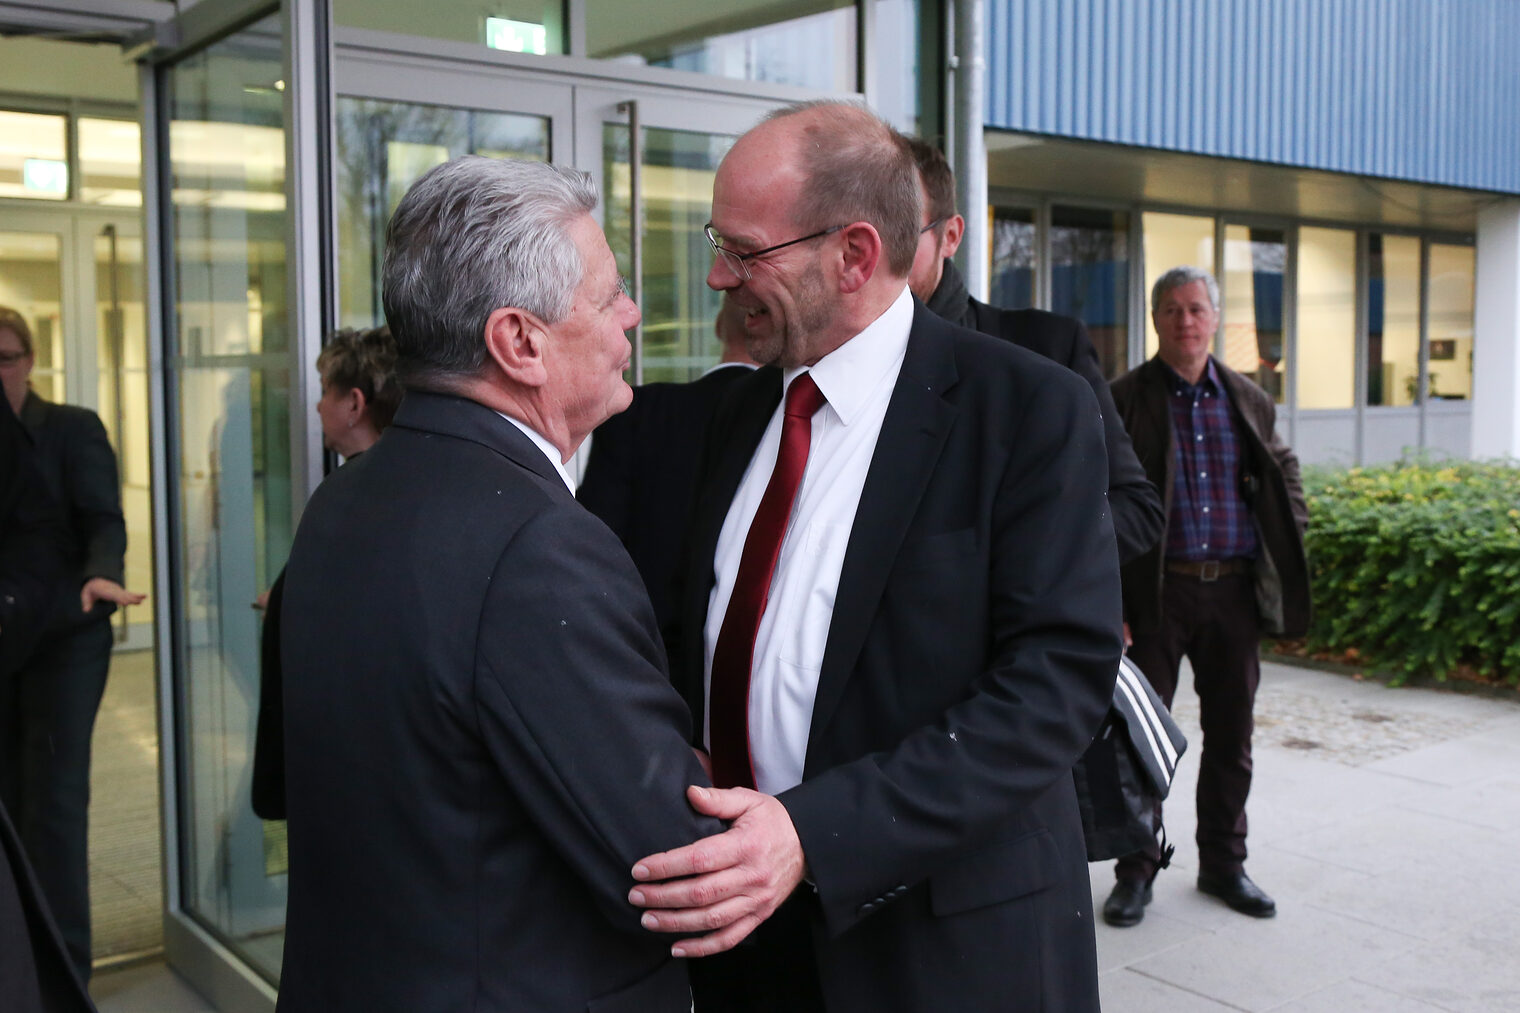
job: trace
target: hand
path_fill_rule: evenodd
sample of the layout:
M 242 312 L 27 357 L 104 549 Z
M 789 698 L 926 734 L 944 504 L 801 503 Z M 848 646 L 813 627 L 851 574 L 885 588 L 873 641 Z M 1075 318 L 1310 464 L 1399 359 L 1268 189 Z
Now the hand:
M 81 604 L 83 612 L 88 613 L 97 601 L 109 601 L 120 606 L 141 604 L 146 598 L 145 594 L 128 591 L 115 581 L 102 577 L 92 577 L 81 588 Z
M 271 590 L 267 589 L 257 594 L 252 606 L 255 610 L 262 611 L 266 611 Z
M 1133 644 L 1130 627 L 1130 626 L 1126 620 L 1123 624 L 1123 634 L 1124 646 L 1126 650 Z
M 661 933 L 708 933 L 676 941 L 671 951 L 674 957 L 700 957 L 722 952 L 738 944 L 785 901 L 802 880 L 806 866 L 800 842 L 785 807 L 775 798 L 746 788 L 714 789 L 692 786 L 687 789 L 688 801 L 698 812 L 732 822 L 728 831 L 674 850 L 647 857 L 633 867 L 633 878 L 640 882 L 629 894 L 630 903 L 647 909 L 641 924 Z

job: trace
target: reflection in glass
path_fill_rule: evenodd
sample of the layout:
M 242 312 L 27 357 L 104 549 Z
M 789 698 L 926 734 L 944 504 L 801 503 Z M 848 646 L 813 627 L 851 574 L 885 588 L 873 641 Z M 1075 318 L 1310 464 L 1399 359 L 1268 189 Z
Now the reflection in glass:
M 1296 292 L 1296 369 L 1297 407 L 1301 409 L 1344 409 L 1353 407 L 1355 394 L 1356 294 L 1356 234 L 1350 230 L 1304 227 L 1299 229 Z
M 488 30 L 488 20 L 504 19 L 521 26 L 524 33 L 531 27 L 540 30 L 545 52 L 557 54 L 566 52 L 564 12 L 568 6 L 561 0 L 490 0 L 489 4 L 474 0 L 436 0 L 423 4 L 393 0 L 332 0 L 332 23 L 337 25 L 484 45 L 494 41 Z M 627 17 L 643 17 L 642 10 L 628 12 Z
M 1419 401 L 1420 263 L 1420 240 L 1414 237 L 1374 234 L 1369 235 L 1367 405 L 1412 405 Z
M 1179 266 L 1191 266 L 1213 273 L 1215 268 L 1214 250 L 1215 224 L 1212 217 L 1147 212 L 1142 214 L 1146 318 L 1146 357 L 1153 356 L 1160 345 L 1150 311 L 1152 287 L 1166 271 Z
M 30 113 L 0 110 L 0 198 L 22 198 L 46 200 L 66 200 L 69 196 L 66 119 L 63 115 Z
M 643 190 L 643 381 L 691 381 L 720 359 L 720 346 L 714 331 L 720 297 L 704 283 L 714 257 L 702 229 L 710 216 L 714 175 L 718 164 L 733 142 L 733 137 L 645 127 L 641 182 Z M 608 123 L 603 129 L 605 230 L 621 271 L 631 275 L 629 133 L 626 124 Z
M 0 304 L 14 309 L 27 319 L 32 331 L 34 363 L 30 378 L 31 386 L 41 398 L 57 403 L 65 403 L 64 376 L 64 343 L 62 339 L 62 273 L 60 236 L 50 233 L 0 232 Z
M 1429 340 L 1428 395 L 1433 400 L 1460 400 L 1472 397 L 1474 312 L 1475 252 L 1473 247 L 1431 243 L 1429 262 Z
M 176 64 L 168 76 L 174 310 L 169 394 L 173 408 L 176 494 L 177 673 L 186 740 L 181 743 L 182 885 L 185 909 L 271 980 L 278 975 L 287 884 L 276 842 L 250 808 L 249 787 L 258 680 L 259 618 L 250 604 L 284 564 L 292 532 L 290 437 L 291 360 L 286 296 L 283 97 L 276 86 L 283 66 L 279 19 L 274 15 Z
M 430 105 L 341 97 L 336 101 L 336 193 L 338 228 L 339 326 L 364 329 L 383 323 L 380 280 L 386 224 L 408 188 L 428 169 L 463 154 L 545 161 L 549 160 L 549 120 L 538 116 L 478 111 Z
M 134 121 L 81 117 L 78 122 L 80 181 L 80 199 L 85 203 L 106 206 L 137 207 L 141 205 L 141 167 L 140 126 Z
M 1223 287 L 1222 338 L 1222 361 L 1228 366 L 1255 381 L 1280 404 L 1284 403 L 1283 362 L 1283 291 L 1287 254 L 1286 238 L 1282 230 L 1260 229 L 1231 225 L 1226 228 Z
M 1086 324 L 1106 375 L 1117 376 L 1126 369 L 1128 341 L 1129 213 L 1058 205 L 1051 208 L 1050 240 L 1052 312 L 1079 318 Z
M 152 595 L 152 534 L 150 489 L 149 394 L 142 244 L 139 238 L 120 236 L 116 225 L 108 225 L 93 239 L 95 280 L 99 415 L 116 452 L 128 539 L 125 563 L 126 587 L 149 593 L 146 602 L 122 611 L 133 626 L 151 630 L 156 595 Z
M 800 3 L 780 4 L 757 0 L 744 0 L 699 8 L 680 4 L 650 4 L 628 0 L 592 0 L 587 5 L 587 48 L 589 56 L 744 80 L 791 84 L 834 93 L 856 90 L 856 57 L 857 11 L 851 0 L 804 0 Z
M 1034 287 L 1037 245 L 1034 211 L 1029 208 L 993 207 L 992 212 L 992 246 L 990 304 L 1007 309 L 1020 309 L 1034 306 Z

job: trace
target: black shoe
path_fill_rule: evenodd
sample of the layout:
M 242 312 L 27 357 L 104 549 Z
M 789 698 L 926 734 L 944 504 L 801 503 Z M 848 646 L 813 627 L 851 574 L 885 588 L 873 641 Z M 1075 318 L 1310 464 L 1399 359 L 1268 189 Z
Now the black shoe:
M 1117 927 L 1129 927 L 1137 924 L 1144 918 L 1144 908 L 1152 899 L 1151 884 L 1119 879 L 1104 904 L 1102 912 L 1104 920 L 1107 924 Z
M 1229 907 L 1238 912 L 1258 918 L 1269 918 L 1275 916 L 1276 908 L 1274 900 L 1260 889 L 1242 870 L 1236 873 L 1216 874 L 1200 872 L 1196 885 L 1201 892 L 1220 898 Z

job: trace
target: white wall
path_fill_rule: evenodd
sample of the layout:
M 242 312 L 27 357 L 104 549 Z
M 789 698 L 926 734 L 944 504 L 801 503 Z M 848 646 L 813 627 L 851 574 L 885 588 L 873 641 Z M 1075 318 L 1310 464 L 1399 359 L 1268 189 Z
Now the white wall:
M 1472 457 L 1479 458 L 1507 456 L 1520 459 L 1520 370 L 1520 200 L 1508 200 L 1481 210 L 1478 217 L 1472 437 Z

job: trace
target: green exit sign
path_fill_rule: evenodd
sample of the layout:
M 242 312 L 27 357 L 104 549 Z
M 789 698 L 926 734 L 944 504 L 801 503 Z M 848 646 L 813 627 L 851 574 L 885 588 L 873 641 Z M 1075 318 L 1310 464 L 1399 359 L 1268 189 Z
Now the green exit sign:
M 488 16 L 485 22 L 486 45 L 490 48 L 506 51 L 542 55 L 547 54 L 547 33 L 544 25 Z
M 28 158 L 23 161 L 23 185 L 26 190 L 39 193 L 59 195 L 68 195 L 68 170 L 67 163 L 59 160 Z

